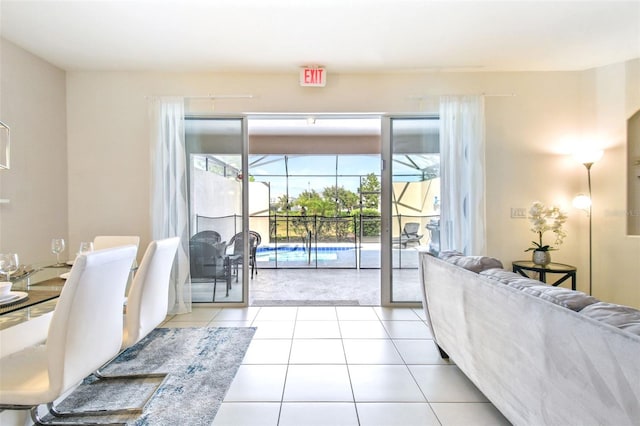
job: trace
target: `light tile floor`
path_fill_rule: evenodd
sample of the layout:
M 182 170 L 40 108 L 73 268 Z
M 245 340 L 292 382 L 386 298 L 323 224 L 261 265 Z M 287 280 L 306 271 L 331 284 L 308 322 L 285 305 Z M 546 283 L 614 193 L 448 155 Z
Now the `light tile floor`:
M 455 365 L 440 358 L 420 309 L 368 307 L 300 307 L 194 308 L 192 313 L 168 317 L 163 327 L 216 326 L 256 326 L 257 331 L 237 374 L 223 402 L 212 426 L 327 426 L 350 425 L 372 426 L 453 425 L 506 425 L 510 424 Z

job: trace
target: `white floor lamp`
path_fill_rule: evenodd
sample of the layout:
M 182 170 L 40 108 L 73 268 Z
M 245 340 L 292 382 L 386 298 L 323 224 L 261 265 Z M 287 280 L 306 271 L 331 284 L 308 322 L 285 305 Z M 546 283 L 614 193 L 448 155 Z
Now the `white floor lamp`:
M 603 154 L 603 150 L 585 149 L 574 153 L 574 158 L 585 166 L 587 170 L 588 184 L 588 197 L 580 195 L 574 199 L 574 206 L 581 208 L 586 210 L 589 218 L 589 294 L 592 295 L 592 202 L 591 179 L 591 168 L 593 164 L 602 158 Z

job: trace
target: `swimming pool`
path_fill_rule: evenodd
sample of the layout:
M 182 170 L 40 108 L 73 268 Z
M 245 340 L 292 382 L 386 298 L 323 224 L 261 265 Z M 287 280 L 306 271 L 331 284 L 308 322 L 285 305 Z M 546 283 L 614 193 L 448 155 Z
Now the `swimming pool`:
M 309 253 L 304 245 L 281 245 L 276 247 L 262 246 L 257 248 L 256 257 L 257 262 L 307 262 L 309 259 Z M 337 261 L 340 255 L 355 255 L 355 246 L 317 246 L 311 248 L 310 253 L 311 257 L 311 261 Z
M 311 254 L 310 259 L 303 243 L 291 244 L 282 243 L 277 245 L 269 244 L 258 246 L 256 253 L 256 267 L 268 269 L 286 268 L 314 268 L 369 269 L 374 268 L 378 270 L 381 266 L 381 243 L 370 243 L 362 244 L 357 247 L 352 243 L 335 244 L 320 243 L 311 247 Z M 418 252 L 413 248 L 402 248 L 398 247 L 392 249 L 392 263 L 394 268 L 417 268 L 418 262 Z

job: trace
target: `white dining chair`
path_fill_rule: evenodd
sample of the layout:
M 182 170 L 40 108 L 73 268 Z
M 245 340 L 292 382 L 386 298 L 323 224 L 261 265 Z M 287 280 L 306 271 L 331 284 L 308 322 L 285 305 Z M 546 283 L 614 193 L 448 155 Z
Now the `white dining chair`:
M 151 242 L 146 250 L 130 289 L 124 320 L 123 337 L 121 347 L 121 352 L 140 341 L 165 320 L 168 309 L 168 300 L 170 277 L 174 258 L 181 238 L 175 237 Z M 138 407 L 119 408 L 107 410 L 100 410 L 99 415 L 140 413 L 153 398 L 166 379 L 167 373 L 147 373 L 120 375 L 105 375 L 97 368 L 93 375 L 100 379 L 143 379 L 158 378 L 163 379 Z M 61 412 L 53 409 L 52 414 L 58 416 L 78 415 L 83 413 Z
M 46 344 L 28 346 L 0 359 L 0 409 L 30 409 L 34 424 L 46 424 L 41 417 L 38 408 L 45 403 L 50 409 L 54 409 L 54 401 L 73 388 L 87 376 L 116 355 L 121 348 L 123 333 L 122 300 L 130 268 L 136 252 L 136 247 L 132 245 L 97 251 L 78 255 L 60 295 L 50 323 Z
M 174 259 L 180 240 L 179 236 L 151 242 L 144 255 L 129 291 L 128 302 L 124 319 L 124 325 L 122 350 L 132 346 L 143 338 L 166 319 L 168 308 L 169 282 Z
M 117 236 L 99 235 L 94 238 L 93 242 L 94 250 L 98 250 L 120 246 L 125 245 L 135 245 L 137 250 L 140 242 L 140 237 L 131 235 L 127 236 Z
M 129 275 L 125 292 L 127 295 L 128 293 L 133 279 L 134 273 L 137 269 L 137 251 L 139 247 L 140 237 L 135 235 L 99 235 L 94 237 L 93 244 L 93 249 L 98 250 L 126 245 L 135 245 L 136 249 L 136 256 L 132 262 L 130 275 Z

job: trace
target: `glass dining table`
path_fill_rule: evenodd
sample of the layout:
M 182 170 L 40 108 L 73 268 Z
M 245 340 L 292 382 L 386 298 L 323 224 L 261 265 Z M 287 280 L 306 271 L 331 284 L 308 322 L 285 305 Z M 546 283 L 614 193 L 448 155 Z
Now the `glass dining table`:
M 60 276 L 69 272 L 71 265 L 67 265 L 63 267 L 54 267 L 49 264 L 22 267 L 11 279 L 13 284 L 11 290 L 15 298 L 0 304 L 0 330 L 5 329 L 45 314 L 54 310 L 59 296 L 66 280 Z

